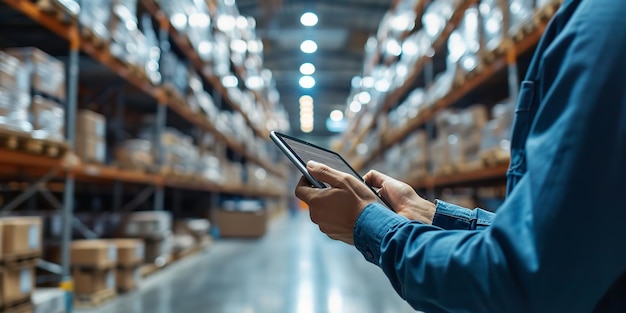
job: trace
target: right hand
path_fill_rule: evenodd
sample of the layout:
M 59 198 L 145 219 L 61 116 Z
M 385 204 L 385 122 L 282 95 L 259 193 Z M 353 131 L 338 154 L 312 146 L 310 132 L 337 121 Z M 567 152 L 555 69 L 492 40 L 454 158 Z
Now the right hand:
M 378 193 L 385 201 L 391 205 L 393 210 L 399 214 L 411 220 L 416 220 L 426 224 L 432 224 L 436 210 L 435 204 L 422 198 L 416 193 L 412 187 L 407 184 L 374 170 L 371 170 L 363 177 L 366 183 L 376 189 L 380 189 Z

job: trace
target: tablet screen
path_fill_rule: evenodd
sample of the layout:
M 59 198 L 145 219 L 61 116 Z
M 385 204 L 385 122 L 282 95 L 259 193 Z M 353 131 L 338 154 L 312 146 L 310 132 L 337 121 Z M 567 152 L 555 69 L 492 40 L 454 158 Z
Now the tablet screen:
M 305 164 L 310 160 L 327 165 L 330 167 L 352 175 L 362 181 L 362 178 L 357 174 L 336 154 L 320 149 L 316 149 L 315 147 L 284 137 L 283 138 L 284 142 L 293 150 L 295 154 L 299 156 Z
M 307 144 L 296 140 L 291 139 L 287 136 L 281 135 L 280 138 L 305 164 L 309 161 L 313 161 L 324 164 L 330 167 L 354 176 L 360 181 L 364 183 L 363 178 L 357 173 L 337 154 L 331 151 L 328 151 L 322 148 L 317 147 L 311 144 Z M 377 198 L 377 202 L 389 208 L 390 208 L 378 195 Z M 368 187 L 376 194 L 376 192 L 369 185 Z

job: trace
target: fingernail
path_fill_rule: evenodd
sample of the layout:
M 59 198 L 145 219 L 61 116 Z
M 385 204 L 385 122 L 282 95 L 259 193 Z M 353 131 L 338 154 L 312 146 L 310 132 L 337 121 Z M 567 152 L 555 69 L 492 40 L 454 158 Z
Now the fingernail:
M 307 167 L 312 168 L 313 168 L 319 165 L 319 163 L 311 160 L 307 162 Z

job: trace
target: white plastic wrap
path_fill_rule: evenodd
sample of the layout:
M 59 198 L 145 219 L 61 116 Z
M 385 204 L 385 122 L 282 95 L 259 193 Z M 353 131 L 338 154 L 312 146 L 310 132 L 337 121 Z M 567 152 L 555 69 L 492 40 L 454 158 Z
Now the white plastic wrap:
M 11 129 L 28 132 L 32 132 L 32 125 L 29 121 L 28 110 L 30 102 L 30 97 L 28 93 L 18 90 L 6 88 L 0 86 L 0 126 Z
M 479 10 L 482 18 L 482 29 L 484 37 L 485 48 L 489 51 L 492 51 L 500 45 L 504 39 L 506 33 L 506 29 L 505 25 L 508 21 L 508 11 L 505 6 L 500 4 L 507 2 L 503 0 L 482 0 L 479 6 Z
M 515 35 L 525 24 L 533 22 L 532 21 L 534 9 L 533 4 L 534 0 L 508 0 L 509 19 L 510 23 L 508 31 L 511 36 Z

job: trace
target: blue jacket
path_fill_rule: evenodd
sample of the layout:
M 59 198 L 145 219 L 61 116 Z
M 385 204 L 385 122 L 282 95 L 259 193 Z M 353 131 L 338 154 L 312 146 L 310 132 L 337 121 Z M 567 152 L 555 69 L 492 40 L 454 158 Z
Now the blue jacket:
M 469 210 L 439 201 L 433 226 L 410 221 L 375 203 L 368 205 L 360 215 L 354 229 L 355 246 L 367 259 L 382 269 L 398 293 L 416 309 L 435 312 L 626 312 L 626 220 L 626 58 L 626 0 L 566 0 L 546 30 L 520 90 L 513 130 L 511 164 L 508 173 L 508 197 L 495 215 L 479 209 Z

